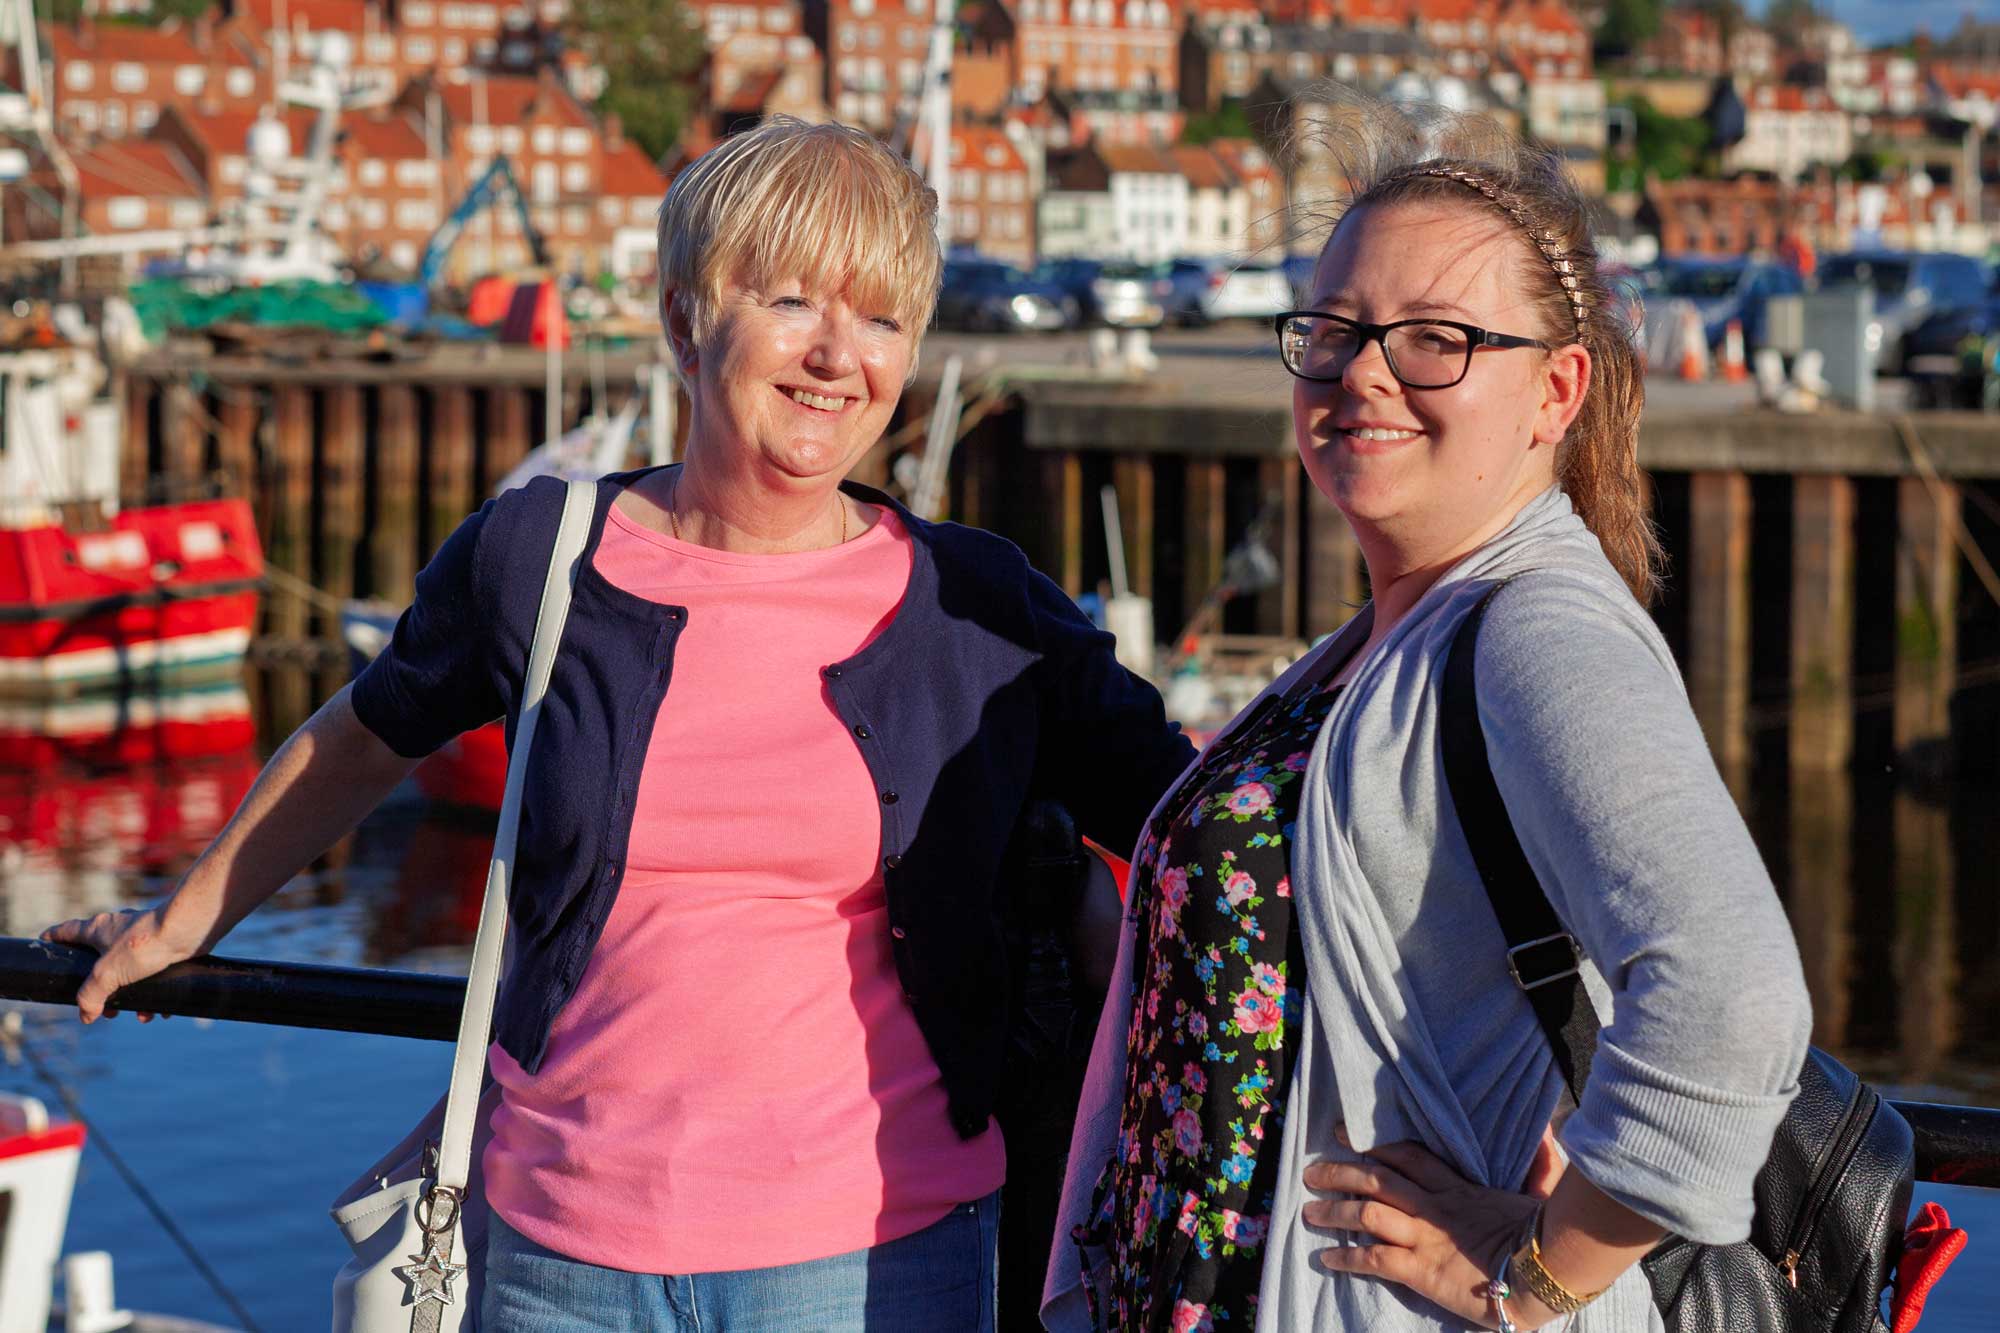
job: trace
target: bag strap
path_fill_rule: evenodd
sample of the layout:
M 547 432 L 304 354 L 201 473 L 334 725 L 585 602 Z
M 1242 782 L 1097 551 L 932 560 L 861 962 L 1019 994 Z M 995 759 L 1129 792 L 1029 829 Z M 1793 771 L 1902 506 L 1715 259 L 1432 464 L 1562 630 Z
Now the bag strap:
M 485 1070 L 508 921 L 508 902 L 517 842 L 525 768 L 569 609 L 576 565 L 588 538 L 597 490 L 595 481 L 571 481 L 545 580 L 509 764 L 461 1019 L 439 1144 L 435 1187 L 462 1193 L 469 1179 L 473 1133 Z
M 1492 598 L 1506 585 L 1502 581 L 1488 590 L 1456 630 L 1445 671 L 1441 703 L 1441 739 L 1446 780 L 1459 822 L 1506 942 L 1508 971 L 1527 996 L 1570 1091 L 1580 1102 L 1601 1026 L 1579 971 L 1582 953 L 1552 907 L 1522 849 L 1494 779 L 1477 704 L 1475 665 L 1477 633 Z

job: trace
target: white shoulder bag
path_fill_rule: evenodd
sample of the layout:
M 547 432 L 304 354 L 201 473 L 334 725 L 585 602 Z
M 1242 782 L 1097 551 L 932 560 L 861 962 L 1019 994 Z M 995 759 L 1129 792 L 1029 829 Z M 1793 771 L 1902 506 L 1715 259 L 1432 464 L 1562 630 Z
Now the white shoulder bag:
M 477 1328 L 484 1250 L 484 1192 L 474 1182 L 475 1146 L 482 1146 L 497 1089 L 482 1093 L 507 925 L 509 888 L 515 857 L 525 767 L 569 608 L 576 565 L 587 540 L 597 488 L 593 481 L 571 481 L 545 581 L 475 943 L 448 1092 L 408 1137 L 336 1199 L 331 1214 L 355 1253 L 333 1282 L 333 1333 L 470 1333 Z

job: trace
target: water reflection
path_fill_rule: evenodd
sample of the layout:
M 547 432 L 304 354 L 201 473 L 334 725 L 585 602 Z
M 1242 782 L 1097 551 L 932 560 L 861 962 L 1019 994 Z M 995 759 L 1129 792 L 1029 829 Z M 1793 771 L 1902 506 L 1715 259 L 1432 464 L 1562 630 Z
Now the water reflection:
M 1994 793 L 1963 784 L 1912 789 L 1887 772 L 1783 772 L 1742 773 L 1733 784 L 1787 904 L 1815 1005 L 1815 1040 L 1904 1095 L 2000 1104 L 2000 973 L 1990 958 L 2000 938 L 2000 830 Z M 223 824 L 254 778 L 262 754 L 340 683 L 337 678 L 274 669 L 254 672 L 245 683 L 190 694 L 33 707 L 0 705 L 0 929 L 22 936 L 64 917 L 148 900 L 162 893 Z M 477 923 L 493 815 L 426 802 L 410 784 L 260 913 L 236 951 L 372 965 L 460 970 Z

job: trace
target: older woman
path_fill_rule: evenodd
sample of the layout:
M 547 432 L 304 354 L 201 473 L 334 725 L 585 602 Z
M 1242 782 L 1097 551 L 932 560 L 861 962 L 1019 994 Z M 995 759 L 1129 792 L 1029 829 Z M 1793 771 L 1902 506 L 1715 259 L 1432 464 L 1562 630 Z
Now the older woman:
M 1660 1327 L 1638 1259 L 1669 1230 L 1702 1243 L 1743 1240 L 1752 1219 L 1752 1183 L 1795 1088 L 1811 1019 L 1786 918 L 1689 710 L 1670 653 L 1645 612 L 1658 561 L 1634 454 L 1642 387 L 1630 339 L 1596 270 L 1585 205 L 1553 157 L 1372 114 L 1353 198 L 1319 255 L 1308 307 L 1279 320 L 1280 352 L 1294 378 L 1295 441 L 1308 476 L 1350 522 L 1368 565 L 1372 602 L 1218 738 L 1151 816 L 1136 853 L 1125 937 L 1077 1130 L 1066 1207 L 1044 1314 L 1048 1326 L 1149 1330 L 1421 1331 L 1539 1327 L 1571 1310 L 1576 1333 Z M 1442 771 L 1445 666 L 1465 618 L 1484 604 L 1476 635 L 1476 709 L 1504 812 L 1570 938 L 1605 1025 L 1557 1155 L 1545 1139 L 1566 1081 L 1511 959 Z
M 529 766 L 511 917 L 517 962 L 496 1014 L 491 1071 L 504 1092 L 483 1166 L 491 1225 L 483 1314 L 494 1329 L 973 1330 L 993 1327 L 996 1206 L 1006 1155 L 994 1121 L 1013 979 L 1001 936 L 1000 854 L 1029 792 L 1060 798 L 1096 839 L 1129 846 L 1154 799 L 1193 756 L 1152 689 L 1116 665 L 1109 641 L 1004 540 L 924 520 L 843 477 L 879 438 L 911 374 L 940 280 L 934 197 L 904 163 L 861 132 L 778 119 L 718 146 L 678 177 L 661 210 L 662 318 L 692 409 L 682 465 L 605 478 Z M 89 1021 L 118 986 L 209 947 L 312 854 L 343 833 L 421 757 L 457 733 L 515 711 L 563 486 L 542 480 L 492 501 L 457 530 L 427 569 L 388 650 L 280 750 L 228 829 L 160 908 L 55 927 L 50 936 L 104 951 L 78 1002 Z

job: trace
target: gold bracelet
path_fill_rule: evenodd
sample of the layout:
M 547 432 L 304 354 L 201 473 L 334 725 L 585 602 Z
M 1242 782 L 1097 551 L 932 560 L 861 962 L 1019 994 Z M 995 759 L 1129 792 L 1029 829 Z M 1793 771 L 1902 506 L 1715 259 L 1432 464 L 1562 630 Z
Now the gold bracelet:
M 1571 1291 L 1549 1272 L 1542 1261 L 1538 1237 L 1541 1212 L 1539 1206 L 1529 1226 L 1525 1241 L 1510 1258 L 1507 1271 L 1511 1280 L 1556 1314 L 1563 1315 L 1571 1314 L 1602 1295 L 1602 1291 L 1580 1295 Z

